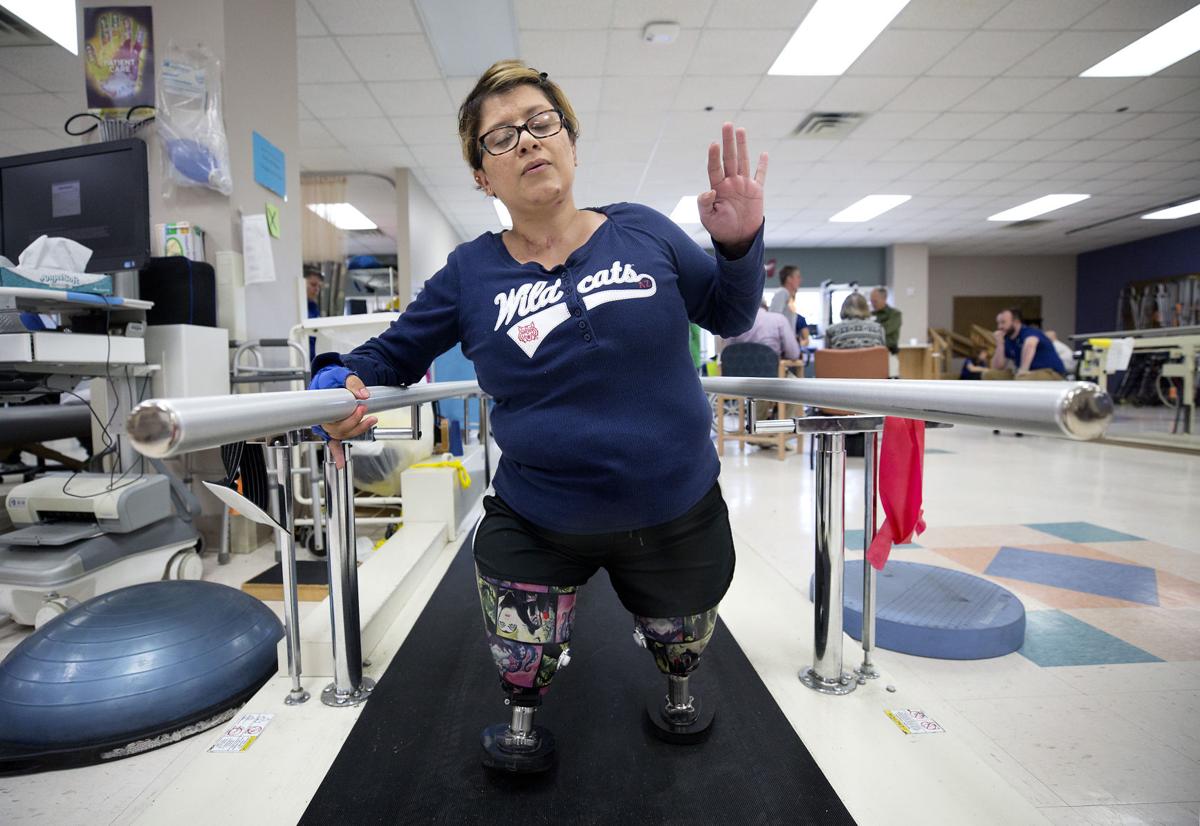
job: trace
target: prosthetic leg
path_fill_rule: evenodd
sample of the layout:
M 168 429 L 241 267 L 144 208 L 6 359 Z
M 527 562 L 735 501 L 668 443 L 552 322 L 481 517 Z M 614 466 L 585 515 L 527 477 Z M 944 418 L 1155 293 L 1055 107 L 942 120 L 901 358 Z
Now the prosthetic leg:
M 707 738 L 716 712 L 691 694 L 689 688 L 689 675 L 699 664 L 699 658 L 710 640 L 715 627 L 717 611 L 715 607 L 703 613 L 683 617 L 663 618 L 635 617 L 634 637 L 637 643 L 651 652 L 660 671 L 667 675 L 667 690 L 665 696 L 660 689 L 651 692 L 646 701 L 646 710 L 651 732 L 666 742 L 685 744 L 701 742 Z
M 545 771 L 554 764 L 555 740 L 550 730 L 534 724 L 536 711 L 557 670 L 569 662 L 568 645 L 573 624 L 576 588 L 517 583 L 476 574 L 489 647 L 499 672 L 507 706 L 511 709 L 511 721 L 487 727 L 481 735 L 483 765 L 507 772 L 528 773 Z

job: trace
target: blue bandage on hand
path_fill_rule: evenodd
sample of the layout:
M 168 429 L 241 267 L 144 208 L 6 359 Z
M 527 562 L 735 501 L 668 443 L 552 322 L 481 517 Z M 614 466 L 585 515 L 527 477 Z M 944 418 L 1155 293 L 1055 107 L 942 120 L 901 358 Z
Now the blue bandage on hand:
M 310 390 L 343 389 L 347 380 L 351 375 L 355 375 L 351 370 L 343 366 L 331 365 L 320 369 L 313 377 L 308 388 Z M 318 435 L 327 442 L 333 438 L 319 425 L 312 428 L 313 432 Z

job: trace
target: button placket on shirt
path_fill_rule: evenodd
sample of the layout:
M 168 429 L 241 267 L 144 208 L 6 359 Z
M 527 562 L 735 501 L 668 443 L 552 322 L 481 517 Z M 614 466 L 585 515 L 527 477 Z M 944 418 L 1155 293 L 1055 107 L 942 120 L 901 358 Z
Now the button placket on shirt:
M 577 293 L 569 271 L 564 270 L 562 274 L 563 282 L 563 288 L 569 302 L 571 302 L 570 310 L 571 316 L 577 319 L 577 327 L 584 342 L 589 343 L 593 340 L 593 336 L 589 329 L 589 321 L 582 317 L 583 313 L 582 304 Z

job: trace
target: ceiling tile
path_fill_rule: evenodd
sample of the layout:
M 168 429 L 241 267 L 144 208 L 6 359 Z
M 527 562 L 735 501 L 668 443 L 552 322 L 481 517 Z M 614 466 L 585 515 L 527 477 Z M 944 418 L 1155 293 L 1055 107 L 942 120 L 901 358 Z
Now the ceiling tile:
M 648 44 L 641 39 L 640 32 L 628 29 L 614 29 L 607 32 L 606 39 L 607 46 L 576 53 L 571 58 L 579 65 L 571 74 L 583 75 L 588 74 L 588 67 L 594 73 L 603 68 L 605 76 L 620 76 L 683 75 L 700 36 L 699 30 L 685 28 L 674 43 L 664 46 Z M 601 54 L 605 56 L 603 64 L 598 58 Z M 709 73 L 716 73 L 715 69 L 710 68 Z
M 1003 180 L 1026 164 L 1019 161 L 1004 162 L 1000 161 L 986 161 L 975 164 L 957 176 L 964 180 L 979 180 L 984 181 Z
M 770 159 L 771 169 L 820 160 L 836 146 L 837 141 L 795 139 L 780 141 L 772 152 Z
M 337 41 L 359 75 L 366 81 L 380 81 L 418 79 L 439 79 L 442 75 L 424 36 L 417 34 L 387 34 L 379 35 L 338 37 Z
M 1177 126 L 1192 120 L 1193 116 L 1188 113 L 1144 113 L 1136 116 L 1102 133 L 1098 137 L 1109 139 L 1144 139 L 1158 136 Z
M 898 141 L 892 140 L 862 140 L 849 139 L 841 141 L 825 158 L 832 161 L 873 161 L 897 145 Z
M 647 23 L 657 21 L 675 21 L 685 28 L 696 28 L 704 25 L 712 5 L 712 0 L 656 0 L 652 3 L 647 3 L 642 0 L 616 0 L 613 19 L 611 25 L 615 28 L 636 29 L 640 31 Z
M 299 125 L 299 139 L 301 148 L 323 148 L 340 146 L 340 142 L 317 120 L 300 120 Z
M 798 115 L 787 111 L 776 112 L 754 111 L 742 111 L 732 120 L 737 126 L 744 127 L 750 140 L 760 142 L 791 137 L 803 118 L 802 114 Z
M 989 127 L 983 137 L 998 139 L 1010 139 L 1023 140 L 1036 137 L 1053 125 L 1063 120 L 1068 116 L 1062 113 L 1020 112 L 1007 115 Z
M 1195 0 L 1121 0 L 1110 0 L 1097 10 L 1081 19 L 1075 24 L 1075 28 L 1083 30 L 1124 30 L 1143 33 L 1162 25 L 1195 5 Z
M 682 109 L 701 109 L 707 106 L 726 109 L 741 109 L 760 82 L 760 78 L 753 76 L 700 76 L 689 74 L 683 78 L 674 101 L 673 108 Z
M 1187 143 L 1177 149 L 1170 150 L 1158 156 L 1157 159 L 1162 160 L 1170 160 L 1184 162 L 1200 162 L 1200 140 L 1189 140 Z M 1160 143 L 1158 140 L 1153 143 Z
M 1200 51 L 1163 69 L 1160 74 L 1161 76 L 1176 77 L 1183 77 L 1200 78 Z
M 613 0 L 515 0 L 515 12 L 518 29 L 527 30 L 560 29 L 567 27 L 563 24 L 569 20 L 569 27 L 576 30 L 589 29 L 608 29 L 613 13 Z
M 949 140 L 926 140 L 911 139 L 898 142 L 896 146 L 880 156 L 881 161 L 929 161 L 937 159 L 958 142 Z
M 364 168 L 389 174 L 398 167 L 412 168 L 415 164 L 415 159 L 408 148 L 400 146 L 366 146 L 354 148 L 354 153 Z M 464 163 L 460 174 L 465 184 L 470 184 L 471 180 L 470 173 Z
M 648 110 L 611 111 L 599 117 L 587 133 L 589 137 L 599 140 L 628 140 L 634 137 L 651 135 L 656 136 L 663 130 L 668 118 L 668 112 Z M 683 135 L 696 135 L 695 140 L 706 147 L 707 141 L 702 133 L 720 133 L 720 119 L 713 126 L 712 119 L 716 117 L 732 118 L 733 113 L 726 111 L 719 113 L 672 113 L 682 118 L 691 118 L 687 128 L 677 133 Z
M 1200 117 L 1159 134 L 1157 137 L 1163 139 L 1189 138 L 1187 139 L 1200 138 Z
M 579 144 L 578 154 L 581 166 L 593 163 L 626 162 L 648 163 L 654 150 L 656 142 L 653 136 L 636 140 L 614 141 L 586 141 Z M 694 157 L 690 166 L 697 172 L 704 172 L 699 163 Z M 702 153 L 696 152 L 697 157 Z
M 824 111 L 855 112 L 871 112 L 880 110 L 914 81 L 909 77 L 841 77 L 818 101 L 817 108 Z
M 322 148 L 300 149 L 297 153 L 301 169 L 305 171 L 329 171 L 359 168 L 357 158 L 350 151 L 343 148 L 330 147 L 332 148 Z
M 1179 111 L 1200 114 L 1200 88 L 1195 92 L 1187 94 L 1156 107 L 1156 111 Z
M 852 136 L 857 139 L 900 139 L 908 137 L 937 117 L 936 113 L 928 112 L 876 112 L 866 117 L 853 131 Z
M 802 112 L 814 108 L 818 100 L 831 89 L 837 78 L 829 77 L 804 77 L 769 76 L 762 78 L 746 103 L 744 108 L 754 110 L 765 110 L 787 108 L 797 112 Z
M 336 40 L 331 37 L 302 37 L 297 39 L 298 45 L 298 74 L 300 83 L 330 83 L 359 81 L 359 77 L 339 47 Z
M 1047 93 L 1063 81 L 1059 78 L 997 78 L 987 83 L 953 108 L 957 111 L 975 111 L 1010 112 L 1019 109 L 1027 103 Z
M 302 84 L 299 88 L 299 97 L 306 109 L 317 118 L 324 119 L 347 117 L 368 117 L 381 115 L 382 111 L 364 84 L 358 83 L 342 84 L 325 83 L 321 84 Z
M 383 145 L 392 145 L 401 143 L 400 137 L 387 118 L 335 118 L 322 121 L 326 129 L 343 145 L 349 148 L 360 146 Z
M 1069 140 L 1023 140 L 1015 145 L 994 155 L 991 159 L 1001 161 L 1019 160 L 1028 161 L 1037 161 L 1069 147 L 1076 142 Z M 989 129 L 989 134 L 993 133 Z
M 531 66 L 548 73 L 552 78 L 565 77 L 597 77 L 602 75 L 609 34 L 605 31 L 585 30 L 566 31 L 520 31 L 520 41 L 521 57 Z
M 386 115 L 398 116 L 449 115 L 457 112 L 457 104 L 449 96 L 445 83 L 441 80 L 412 80 L 399 82 L 377 82 L 366 84 Z
M 600 112 L 625 111 L 664 111 L 671 108 L 680 86 L 681 78 L 677 76 L 619 77 L 610 76 L 603 79 L 598 108 Z
M 993 113 L 948 112 L 939 116 L 913 135 L 920 139 L 935 139 L 939 140 L 966 139 L 987 129 L 1003 116 Z
M 1134 83 L 1136 79 L 1128 78 L 1072 78 L 1065 81 L 1046 94 L 1024 105 L 1023 109 L 1030 111 L 1079 112 L 1088 110 L 1101 101 L 1111 97 Z
M 1130 41 L 1126 32 L 1069 31 L 1058 34 L 1055 38 L 1005 71 L 1006 76 L 1043 77 L 1058 77 L 1065 78 L 1076 77 L 1081 73 L 1126 45 Z
M 297 16 L 297 35 L 301 37 L 325 35 L 329 33 L 310 5 L 306 0 L 297 0 L 296 4 Z
M 850 67 L 845 74 L 849 76 L 892 76 L 896 75 L 913 76 L 921 75 L 946 55 L 966 37 L 965 31 L 948 30 L 885 29 Z
M 460 147 L 457 141 L 442 141 L 444 142 L 415 145 L 408 147 L 417 163 L 424 167 L 434 167 L 466 169 L 466 165 L 462 157 Z
M 977 138 L 969 140 L 965 140 L 943 153 L 941 160 L 954 161 L 980 161 L 987 160 L 1015 145 L 1017 141 L 1005 140 L 986 140 Z
M 447 142 L 456 143 L 458 139 L 456 117 L 449 115 L 440 116 L 406 117 L 396 117 L 391 119 L 391 124 L 402 140 L 409 145 L 427 144 Z
M 939 112 L 946 111 L 982 87 L 987 81 L 981 78 L 920 77 L 914 81 L 901 92 L 893 96 L 884 108 L 890 111 Z
M 761 77 L 769 69 L 791 35 L 790 31 L 769 29 L 749 30 L 738 29 L 702 30 L 687 70 L 688 75 L 735 75 Z M 638 41 L 643 50 L 652 50 L 662 47 L 648 46 Z
M 1065 174 L 1077 165 L 1072 161 L 1036 161 L 1006 175 L 1008 178 L 1015 181 L 1048 181 L 1054 178 Z
M 891 23 L 892 28 L 942 29 L 973 29 L 981 25 L 1005 6 L 1009 0 L 925 0 L 909 3 Z
M 1097 103 L 1094 108 L 1100 111 L 1114 111 L 1121 107 L 1126 107 L 1133 112 L 1142 112 L 1158 109 L 1193 92 L 1200 96 L 1200 85 L 1192 78 L 1159 77 L 1155 76 L 1138 80 L 1116 94 Z
M 1067 28 L 1103 4 L 1104 0 L 1054 0 L 1050 3 L 1043 0 L 1012 0 L 1008 5 L 986 21 L 982 28 L 989 29 L 1020 30 L 1025 29 L 1045 29 L 1050 30 Z
M 1047 156 L 1046 160 L 1086 161 L 1098 159 L 1129 144 L 1125 141 L 1097 140 L 1070 141 L 1068 146 Z
M 762 0 L 716 0 L 704 24 L 706 28 L 776 28 L 794 31 L 808 14 L 816 0 L 795 0 L 791 2 L 762 2 Z
M 421 24 L 409 0 L 309 0 L 317 14 L 333 35 L 371 35 L 417 33 L 422 32 Z
M 915 170 L 908 173 L 908 177 L 919 179 L 947 180 L 960 175 L 975 164 L 967 162 L 953 162 L 941 160 L 924 163 Z
M 970 77 L 993 77 L 1001 74 L 1025 57 L 1049 41 L 1053 36 L 1053 32 L 1033 31 L 1013 32 L 975 31 L 929 70 L 928 74 L 934 76 Z
M 1041 136 L 1044 139 L 1087 139 L 1095 137 L 1108 130 L 1133 119 L 1135 115 L 1124 113 L 1079 113 L 1071 116 L 1043 132 Z

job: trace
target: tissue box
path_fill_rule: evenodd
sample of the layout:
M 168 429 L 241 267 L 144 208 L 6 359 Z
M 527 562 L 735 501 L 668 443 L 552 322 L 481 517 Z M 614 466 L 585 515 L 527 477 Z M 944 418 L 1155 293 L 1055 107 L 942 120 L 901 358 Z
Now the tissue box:
M 111 295 L 113 291 L 112 279 L 110 275 L 86 273 L 74 273 L 45 268 L 22 267 L 18 270 L 0 267 L 0 286 L 7 287 L 34 288 Z
M 156 224 L 152 242 L 152 252 L 155 257 L 167 257 L 180 256 L 196 261 L 205 261 L 205 233 L 201 228 L 189 222 L 180 222 Z

